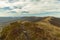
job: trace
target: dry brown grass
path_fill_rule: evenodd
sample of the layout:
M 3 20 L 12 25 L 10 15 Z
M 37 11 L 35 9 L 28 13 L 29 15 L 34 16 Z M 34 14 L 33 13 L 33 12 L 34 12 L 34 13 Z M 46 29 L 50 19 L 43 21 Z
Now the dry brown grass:
M 4 28 L 3 27 L 3 32 L 2 30 L 0 39 L 3 40 L 60 40 L 60 28 L 56 26 L 51 24 L 45 20 L 45 22 L 43 21 L 36 22 L 22 21 L 18 21 L 11 23 Z

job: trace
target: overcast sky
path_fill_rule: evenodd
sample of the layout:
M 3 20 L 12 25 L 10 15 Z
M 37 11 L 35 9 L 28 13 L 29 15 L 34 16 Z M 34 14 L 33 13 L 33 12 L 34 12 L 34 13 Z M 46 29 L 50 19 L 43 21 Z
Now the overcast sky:
M 26 16 L 51 16 L 60 17 L 60 0 L 0 0 L 0 17 L 13 17 Z

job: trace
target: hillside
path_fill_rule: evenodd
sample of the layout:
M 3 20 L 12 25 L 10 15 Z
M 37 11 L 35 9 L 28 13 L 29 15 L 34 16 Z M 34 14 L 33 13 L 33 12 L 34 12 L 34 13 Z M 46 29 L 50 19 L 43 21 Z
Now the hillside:
M 40 17 L 30 17 L 30 18 L 29 17 L 25 17 L 25 18 L 23 17 L 23 19 L 20 20 L 18 20 L 9 24 L 3 28 L 2 32 L 1 32 L 1 35 L 0 38 L 1 40 L 60 40 L 60 24 L 59 23 L 60 23 L 60 19 L 59 18 L 55 18 L 55 17 L 43 17 L 43 18 L 40 18 Z M 35 19 L 33 20 L 33 19 Z M 56 23 L 57 22 L 57 23 Z M 56 25 L 55 24 L 56 24 Z

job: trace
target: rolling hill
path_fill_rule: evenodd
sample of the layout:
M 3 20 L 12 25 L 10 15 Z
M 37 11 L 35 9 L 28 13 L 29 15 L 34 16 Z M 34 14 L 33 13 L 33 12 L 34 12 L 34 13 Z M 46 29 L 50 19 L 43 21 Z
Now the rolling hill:
M 13 22 L 13 21 L 3 28 L 3 29 L 1 33 L 0 39 L 3 40 L 60 40 L 60 18 L 50 17 L 24 17 L 20 18 L 20 19 Z

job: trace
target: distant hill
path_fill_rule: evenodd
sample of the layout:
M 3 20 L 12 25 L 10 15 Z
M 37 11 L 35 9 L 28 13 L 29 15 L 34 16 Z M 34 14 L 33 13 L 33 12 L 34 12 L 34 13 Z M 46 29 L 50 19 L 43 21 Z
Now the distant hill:
M 16 21 L 18 20 L 27 21 L 33 21 L 34 22 L 42 20 L 48 17 L 0 17 L 0 24 L 3 24 Z M 52 17 L 52 20 L 57 20 L 57 21 L 60 20 L 60 18 L 58 18 Z M 59 22 L 60 22 L 60 21 L 59 21 Z
M 3 40 L 60 40 L 60 18 L 51 17 L 47 16 L 49 17 L 21 17 L 20 19 L 18 18 L 19 19 L 11 22 L 10 21 L 8 25 L 4 27 L 1 33 L 0 39 Z
M 14 22 L 18 20 L 27 21 L 35 21 L 33 22 L 38 21 L 39 21 L 43 18 L 41 17 L 0 17 L 0 28 L 2 25 L 6 25 L 6 24 Z
M 19 17 L 0 17 L 0 24 L 4 24 L 12 21 L 15 21 L 21 18 Z

